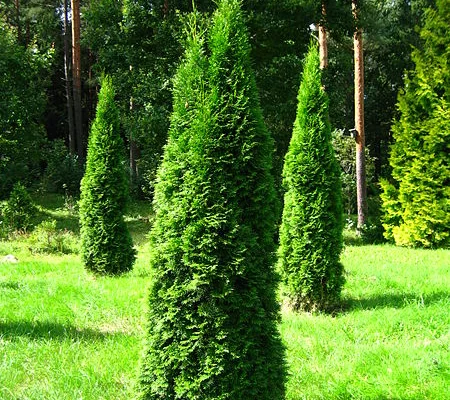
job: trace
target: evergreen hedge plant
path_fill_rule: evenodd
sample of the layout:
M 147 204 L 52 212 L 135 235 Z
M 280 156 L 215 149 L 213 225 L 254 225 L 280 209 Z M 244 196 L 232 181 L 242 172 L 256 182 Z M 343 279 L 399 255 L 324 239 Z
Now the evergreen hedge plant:
M 416 68 L 409 73 L 405 80 L 405 90 L 400 93 L 398 102 L 399 118 L 392 127 L 394 142 L 392 146 L 389 162 L 392 168 L 392 179 L 382 181 L 383 221 L 386 238 L 404 246 L 437 247 L 449 248 L 450 244 L 450 63 L 450 38 L 448 34 L 448 28 L 450 24 L 450 0 L 437 0 L 437 9 L 428 9 L 425 14 L 425 24 L 420 33 L 423 43 L 423 47 L 414 51 L 412 56 Z
M 114 92 L 112 81 L 109 77 L 105 77 L 102 82 L 95 119 L 90 132 L 85 173 L 81 183 L 80 212 L 80 226 L 82 257 L 86 268 L 95 274 L 108 275 L 118 275 L 131 270 L 135 259 L 135 251 L 133 247 L 132 240 L 123 217 L 125 212 L 128 198 L 128 184 L 124 161 L 124 147 L 119 128 L 119 113 L 114 101 Z
M 174 109 L 169 137 L 155 190 L 155 220 L 151 235 L 152 252 L 151 265 L 153 278 L 149 298 L 149 315 L 148 340 L 139 385 L 141 399 L 229 399 L 238 400 L 259 399 L 276 400 L 284 398 L 285 369 L 283 348 L 277 328 L 279 312 L 275 291 L 277 281 L 274 269 L 274 240 L 276 216 L 274 183 L 271 172 L 272 139 L 264 126 L 249 56 L 250 48 L 239 0 L 221 0 L 213 19 L 208 42 L 194 29 L 187 42 L 185 58 L 176 75 L 174 86 Z
M 319 53 L 316 45 L 310 45 L 309 51 L 305 59 L 301 85 L 299 90 L 297 115 L 288 152 L 285 157 L 283 173 L 283 185 L 285 190 L 283 215 L 280 230 L 279 265 L 283 282 L 284 292 L 291 308 L 310 311 L 327 310 L 335 306 L 339 299 L 342 286 L 344 282 L 343 267 L 339 260 L 343 245 L 343 216 L 340 168 L 333 152 L 331 130 L 328 118 L 328 99 L 321 82 L 321 71 L 319 65 Z

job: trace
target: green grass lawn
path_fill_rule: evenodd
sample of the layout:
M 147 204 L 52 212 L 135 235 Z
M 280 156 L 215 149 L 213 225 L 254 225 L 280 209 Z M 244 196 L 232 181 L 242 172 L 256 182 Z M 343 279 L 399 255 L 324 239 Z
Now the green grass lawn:
M 318 315 L 294 315 L 288 312 L 283 315 L 282 333 L 288 347 L 288 360 L 291 373 L 288 388 L 288 399 L 446 399 L 450 398 L 450 251 L 413 250 L 384 245 L 377 246 L 349 247 L 345 250 L 343 260 L 347 273 L 347 283 L 344 290 L 344 306 L 342 311 L 334 316 Z
M 347 275 L 342 310 L 332 316 L 324 315 L 294 314 L 284 309 L 281 330 L 286 345 L 289 374 L 287 400 L 313 399 L 450 399 L 450 250 L 416 250 L 380 245 L 375 246 L 348 246 L 342 256 Z M 0 260 L 5 254 L 14 253 L 20 261 L 16 264 L 0 262 L 0 400 L 130 399 L 138 367 L 145 321 L 146 291 L 148 284 L 146 233 L 149 227 L 148 206 L 143 203 L 134 206 L 127 219 L 140 251 L 134 271 L 120 278 L 94 278 L 84 270 L 78 255 L 44 255 L 30 252 L 26 240 L 19 239 L 0 243 Z M 51 209 L 42 209 L 43 214 L 56 219 L 61 228 L 68 221 L 75 234 L 78 225 L 72 211 L 56 200 Z

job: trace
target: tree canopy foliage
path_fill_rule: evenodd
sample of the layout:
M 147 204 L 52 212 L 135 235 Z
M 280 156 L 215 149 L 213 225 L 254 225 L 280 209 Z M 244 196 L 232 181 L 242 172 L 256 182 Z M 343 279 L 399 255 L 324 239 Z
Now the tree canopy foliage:
M 22 180 L 24 183 L 34 179 L 38 173 L 40 154 L 40 148 L 45 139 L 45 132 L 43 124 L 43 116 L 46 104 L 45 89 L 47 83 L 44 72 L 46 72 L 51 60 L 51 52 L 41 53 L 35 45 L 26 48 L 18 44 L 15 32 L 6 23 L 4 19 L 0 17 L 0 138 L 0 198 L 7 197 L 15 182 Z
M 100 78 L 103 72 L 113 77 L 117 90 L 115 98 L 120 117 L 120 134 L 129 150 L 130 174 L 133 179 L 133 193 L 152 197 L 157 170 L 168 135 L 172 103 L 173 77 L 183 53 L 183 21 L 193 9 L 193 2 L 181 0 L 92 0 L 82 2 L 81 43 L 83 126 L 85 133 L 94 119 Z M 64 140 L 66 145 L 71 146 L 70 89 L 70 8 L 67 13 L 68 25 L 64 25 L 64 3 L 60 0 L 0 0 L 1 40 L 2 59 L 0 63 L 2 92 L 0 118 L 0 197 L 7 197 L 13 184 L 20 180 L 26 184 L 56 176 L 45 169 L 50 168 L 59 148 L 44 141 Z M 273 169 L 276 187 L 280 190 L 283 161 L 288 148 L 295 118 L 298 75 L 311 37 L 315 37 L 317 24 L 325 25 L 329 34 L 329 67 L 324 73 L 324 85 L 330 100 L 329 114 L 332 127 L 345 132 L 353 127 L 353 61 L 352 37 L 354 26 L 350 2 L 346 0 L 328 0 L 321 2 L 315 0 L 247 0 L 241 4 L 248 16 L 249 42 L 264 121 L 274 139 Z M 393 169 L 388 162 L 388 148 L 392 142 L 391 121 L 400 117 L 400 109 L 395 107 L 398 92 L 404 85 L 403 72 L 414 67 L 410 48 L 422 49 L 418 27 L 422 26 L 425 9 L 437 9 L 435 0 L 366 0 L 361 2 L 360 22 L 364 32 L 365 54 L 365 118 L 366 142 L 375 167 L 371 181 L 377 183 L 380 177 L 388 177 Z M 207 21 L 216 5 L 212 0 L 196 0 L 195 8 Z M 368 194 L 374 199 L 377 195 L 376 185 L 372 185 Z M 321 14 L 321 3 L 326 5 L 326 15 Z M 50 188 L 58 185 L 46 183 L 42 186 Z M 379 203 L 368 198 L 371 205 Z M 347 192 L 353 189 L 345 183 Z

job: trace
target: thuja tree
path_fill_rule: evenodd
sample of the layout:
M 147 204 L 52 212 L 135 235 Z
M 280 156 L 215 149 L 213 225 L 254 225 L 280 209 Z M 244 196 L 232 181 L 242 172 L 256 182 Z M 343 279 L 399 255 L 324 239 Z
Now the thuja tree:
M 277 328 L 279 309 L 275 296 L 276 278 L 273 267 L 275 216 L 275 195 L 271 173 L 272 140 L 264 126 L 250 60 L 247 34 L 238 0 L 222 0 L 214 15 L 207 45 L 195 31 L 187 42 L 185 59 L 177 73 L 174 84 L 174 109 L 169 137 L 155 190 L 155 222 L 151 233 L 152 253 L 151 259 L 152 285 L 150 289 L 148 339 L 139 385 L 141 399 L 261 399 L 274 400 L 284 398 L 285 369 L 283 348 Z
M 399 95 L 398 106 L 400 116 L 393 126 L 394 142 L 391 149 L 390 162 L 392 169 L 392 181 L 382 181 L 385 236 L 395 241 L 396 245 L 431 247 L 450 247 L 450 241 L 450 68 L 449 64 L 450 50 L 450 38 L 447 32 L 450 21 L 450 0 L 440 0 L 436 2 L 437 9 L 429 9 L 425 14 L 425 25 L 421 32 L 424 48 L 415 50 L 412 57 L 416 68 L 411 71 L 406 79 L 404 92 Z
M 297 115 L 288 152 L 286 155 L 283 173 L 283 184 L 285 189 L 283 214 L 280 232 L 279 265 L 282 276 L 284 292 L 291 307 L 308 311 L 327 310 L 335 305 L 339 298 L 344 279 L 340 255 L 343 245 L 342 233 L 343 227 L 342 198 L 339 166 L 333 151 L 330 125 L 328 119 L 328 100 L 321 83 L 321 71 L 319 67 L 319 55 L 317 47 L 312 44 L 305 59 L 302 80 L 299 91 Z
M 82 257 L 86 268 L 96 274 L 115 275 L 124 273 L 132 269 L 135 258 L 135 252 L 130 235 L 125 224 L 123 216 L 125 211 L 128 197 L 128 185 L 124 162 L 124 144 L 120 136 L 119 115 L 114 100 L 114 91 L 111 79 L 106 76 L 102 82 L 95 119 L 92 126 L 89 140 L 86 167 L 86 171 L 81 183 L 80 217 L 82 248 Z

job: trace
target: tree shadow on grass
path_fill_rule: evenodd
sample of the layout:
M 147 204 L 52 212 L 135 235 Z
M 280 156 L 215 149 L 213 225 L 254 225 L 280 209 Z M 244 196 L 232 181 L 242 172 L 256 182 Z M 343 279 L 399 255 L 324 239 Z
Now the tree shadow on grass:
M 79 219 L 78 214 L 74 213 L 69 214 L 53 213 L 47 210 L 40 210 L 33 219 L 32 222 L 34 228 L 45 221 L 56 220 L 56 228 L 59 230 L 66 230 L 76 235 L 80 233 Z
M 355 310 L 369 310 L 389 308 L 401 309 L 413 305 L 419 307 L 425 307 L 443 301 L 450 301 L 450 292 L 443 291 L 428 294 L 412 293 L 390 293 L 382 294 L 365 298 L 344 298 L 342 304 L 338 313 L 343 313 Z
M 152 226 L 152 224 L 148 219 L 144 218 L 139 218 L 131 221 L 127 221 L 127 226 L 133 239 L 133 243 L 136 245 L 140 245 L 146 243 L 148 240 L 148 235 Z
M 31 340 L 52 340 L 95 341 L 101 341 L 116 337 L 121 337 L 128 336 L 124 333 L 118 332 L 104 332 L 88 328 L 78 328 L 69 324 L 57 323 L 45 321 L 46 322 L 17 321 L 9 322 L 0 321 L 0 338 L 12 340 L 20 338 L 27 338 Z

